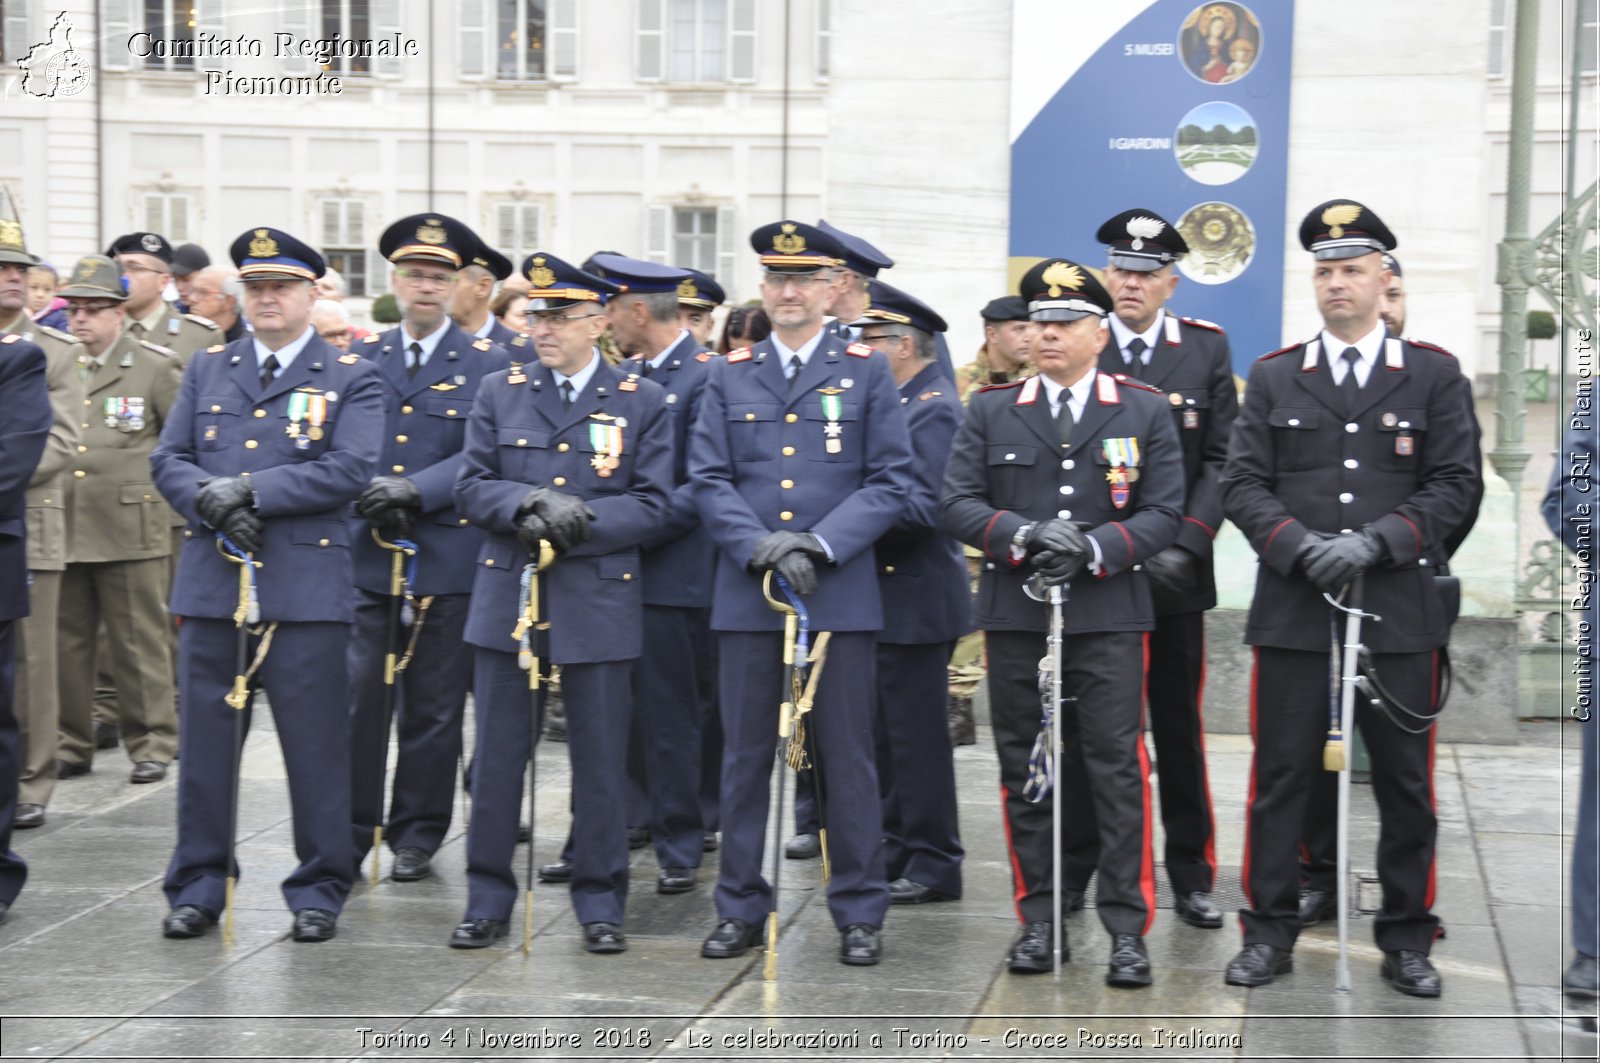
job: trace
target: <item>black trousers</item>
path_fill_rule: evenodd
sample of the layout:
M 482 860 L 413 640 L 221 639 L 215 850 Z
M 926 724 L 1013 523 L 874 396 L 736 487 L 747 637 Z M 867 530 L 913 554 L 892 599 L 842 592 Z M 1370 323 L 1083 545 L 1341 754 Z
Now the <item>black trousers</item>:
M 1245 943 L 1266 943 L 1282 949 L 1292 949 L 1298 933 L 1299 845 L 1313 779 L 1320 771 L 1329 722 L 1329 654 L 1258 647 L 1252 688 L 1251 723 L 1255 745 L 1248 804 L 1244 875 L 1248 907 L 1240 911 Z M 1358 696 L 1355 715 L 1372 759 L 1372 785 L 1380 816 L 1377 864 L 1384 902 L 1375 920 L 1375 940 L 1381 950 L 1429 951 L 1439 922 L 1430 912 L 1434 900 L 1436 821 L 1432 780 L 1436 726 L 1416 735 L 1406 733 Z M 1387 690 L 1418 712 L 1436 701 L 1436 653 L 1376 654 L 1373 662 Z
M 20 760 L 20 736 L 13 704 L 17 620 L 0 621 L 0 901 L 13 904 L 27 879 L 27 865 L 11 848 L 11 842 L 21 769 Z
M 701 682 L 698 669 L 702 659 L 701 643 L 710 638 L 707 610 L 647 604 L 644 608 L 644 652 L 635 665 L 632 681 L 633 713 L 629 744 L 629 789 L 640 788 L 646 797 L 641 819 L 634 819 L 630 800 L 629 825 L 649 825 L 659 867 L 692 868 L 700 866 L 702 856 L 701 767 Z
M 954 898 L 961 896 L 963 848 L 959 837 L 957 791 L 947 715 L 948 665 L 954 642 L 913 645 L 879 643 L 877 650 L 877 713 L 875 731 L 880 792 L 882 799 L 886 877 L 891 881 L 904 876 Z
M 1155 900 L 1149 810 L 1148 757 L 1142 738 L 1143 632 L 1108 632 L 1069 636 L 1064 645 L 1062 733 L 1064 748 L 1058 756 L 1058 774 L 1086 774 L 1089 796 L 1073 800 L 1064 789 L 1061 794 L 1063 824 L 1083 815 L 1092 804 L 1100 842 L 1098 912 L 1108 932 L 1145 934 L 1154 916 Z M 1029 756 L 1041 728 L 1041 698 L 1038 688 L 1038 664 L 1048 645 L 1042 633 L 995 631 L 986 633 L 991 716 L 1000 769 L 1005 821 L 1019 918 L 1027 923 L 1052 918 L 1051 797 L 1035 804 L 1024 798 Z

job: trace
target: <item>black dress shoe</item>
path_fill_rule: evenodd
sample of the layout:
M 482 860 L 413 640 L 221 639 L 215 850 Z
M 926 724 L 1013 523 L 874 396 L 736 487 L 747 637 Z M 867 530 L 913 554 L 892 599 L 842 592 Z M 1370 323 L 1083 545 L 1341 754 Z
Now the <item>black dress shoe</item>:
M 804 860 L 815 859 L 820 856 L 821 849 L 819 835 L 814 833 L 802 833 L 792 837 L 785 843 L 784 854 L 787 859 L 796 860 Z
M 0 901 L 0 924 L 4 924 L 7 918 L 10 906 L 9 902 Z
M 1204 891 L 1195 891 L 1185 896 L 1176 896 L 1174 902 L 1174 910 L 1180 919 L 1191 926 L 1204 929 L 1220 929 L 1223 924 L 1223 915 L 1213 902 L 1209 893 Z
M 627 831 L 627 842 L 629 850 L 638 850 L 648 844 L 651 838 L 649 827 L 629 827 Z
M 875 965 L 880 962 L 882 953 L 881 930 L 877 927 L 862 923 L 847 925 L 841 932 L 840 960 L 843 964 L 855 966 L 866 966 Z
M 1063 892 L 1063 912 L 1072 913 L 1082 911 L 1085 906 L 1085 892 L 1079 889 L 1065 888 Z
M 135 764 L 130 774 L 130 782 L 137 784 L 152 783 L 162 781 L 167 775 L 167 765 L 152 761 L 142 761 Z
M 93 730 L 94 745 L 97 750 L 110 750 L 118 748 L 120 744 L 120 733 L 117 725 L 104 722 L 96 722 Z
M 1136 988 L 1150 985 L 1152 981 L 1151 967 L 1145 945 L 1140 935 L 1128 933 L 1112 934 L 1113 941 L 1106 982 L 1111 987 Z
M 688 892 L 694 889 L 697 884 L 697 868 L 660 868 L 658 872 L 657 892 L 663 894 L 675 894 Z
M 955 899 L 949 895 L 911 879 L 902 877 L 888 884 L 890 904 L 901 905 L 909 905 L 943 901 Z
M 13 824 L 16 829 L 29 829 L 41 827 L 45 822 L 45 806 L 39 804 L 23 803 L 17 805 Z
M 531 826 L 527 823 L 519 823 L 517 839 L 518 844 L 527 843 L 531 840 Z
M 450 947 L 460 949 L 476 949 L 488 947 L 495 941 L 507 936 L 509 928 L 508 920 L 476 919 L 466 919 L 453 930 L 448 943 Z
M 701 955 L 707 958 L 733 958 L 742 956 L 761 941 L 761 927 L 738 919 L 731 918 L 721 920 L 711 934 L 702 942 Z
M 716 831 L 707 830 L 703 832 L 702 846 L 703 852 L 716 852 L 719 846 L 719 837 Z
M 1034 921 L 1026 924 L 1019 936 L 1009 949 L 1006 960 L 1008 968 L 1012 973 L 1044 973 L 1052 970 L 1052 923 L 1048 921 Z M 1070 957 L 1070 950 L 1065 933 L 1063 931 L 1061 960 L 1066 963 Z
M 1277 975 L 1289 973 L 1293 970 L 1292 953 L 1265 943 L 1247 944 L 1230 962 L 1225 973 L 1225 984 L 1252 987 L 1270 984 Z
M 1426 954 L 1416 951 L 1403 949 L 1385 953 L 1380 975 L 1401 993 L 1415 997 L 1436 998 L 1442 994 L 1442 984 L 1439 975 Z
M 292 932 L 292 939 L 297 942 L 315 943 L 329 940 L 336 935 L 336 915 L 325 910 L 313 908 L 305 908 L 295 911 Z
M 162 929 L 164 938 L 183 939 L 199 937 L 210 927 L 216 924 L 216 917 L 208 911 L 195 905 L 180 905 L 172 908 L 163 920 Z
M 58 760 L 56 764 L 56 779 L 63 780 L 90 774 L 92 769 L 87 765 L 74 764 L 65 760 Z
M 567 883 L 571 881 L 573 871 L 571 862 L 563 860 L 557 861 L 540 866 L 536 873 L 539 881 L 549 883 Z
M 593 922 L 582 925 L 582 933 L 584 948 L 591 953 L 608 954 L 625 952 L 629 946 L 621 927 L 617 924 L 605 922 Z
M 391 878 L 396 881 L 404 882 L 419 881 L 431 875 L 431 854 L 417 847 L 406 846 L 396 850 L 391 871 Z
M 1338 902 L 1336 893 L 1317 889 L 1305 888 L 1300 891 L 1299 908 L 1299 919 L 1302 927 L 1314 926 L 1325 920 L 1334 919 L 1338 916 Z
M 1578 1000 L 1593 1000 L 1600 996 L 1600 964 L 1596 957 L 1575 953 L 1574 959 L 1565 972 L 1562 981 L 1563 992 L 1570 998 Z

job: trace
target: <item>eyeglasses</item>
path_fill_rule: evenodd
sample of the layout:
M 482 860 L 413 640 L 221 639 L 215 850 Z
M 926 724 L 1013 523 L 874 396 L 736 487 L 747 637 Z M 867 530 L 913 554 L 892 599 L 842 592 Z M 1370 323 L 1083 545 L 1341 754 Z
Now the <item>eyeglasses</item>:
M 906 338 L 904 334 L 898 333 L 883 333 L 870 336 L 864 334 L 859 337 L 860 341 L 875 347 L 888 341 L 897 341 Z
M 69 302 L 65 310 L 67 317 L 82 316 L 92 316 L 121 304 L 107 302 L 91 303 Z
M 456 274 L 426 273 L 412 269 L 402 269 L 396 271 L 398 276 L 417 286 L 429 286 L 442 287 L 447 286 L 455 280 Z
M 523 314 L 531 328 L 543 324 L 554 330 L 564 329 L 570 323 L 588 318 L 604 316 L 596 313 L 578 314 L 567 314 L 548 312 L 538 312 L 528 311 Z
M 795 274 L 768 272 L 763 275 L 762 284 L 775 289 L 780 289 L 790 284 L 803 291 L 807 290 L 817 285 L 830 283 L 830 278 L 819 274 Z

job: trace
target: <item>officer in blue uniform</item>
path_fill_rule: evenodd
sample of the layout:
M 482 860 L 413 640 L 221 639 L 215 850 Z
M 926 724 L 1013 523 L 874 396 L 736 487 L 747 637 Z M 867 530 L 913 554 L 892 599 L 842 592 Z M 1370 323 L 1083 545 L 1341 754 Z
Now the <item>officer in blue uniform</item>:
M 831 293 L 828 272 L 842 261 L 842 248 L 826 234 L 804 223 L 781 221 L 758 228 L 750 239 L 765 269 L 761 295 L 775 332 L 766 340 L 713 361 L 691 444 L 689 473 L 702 519 L 718 547 L 711 624 L 718 637 L 718 685 L 724 734 L 721 871 L 714 898 L 720 923 L 702 945 L 702 956 L 739 957 L 756 941 L 774 899 L 762 867 L 779 704 L 783 696 L 782 620 L 761 594 L 763 573 L 776 569 L 805 601 L 813 630 L 833 632 L 810 723 L 823 762 L 826 808 L 836 810 L 828 827 L 833 861 L 828 903 L 841 938 L 841 961 L 864 966 L 880 961 L 882 918 L 889 902 L 880 849 L 881 825 L 872 742 L 875 641 L 884 621 L 871 547 L 903 514 L 910 489 L 909 437 L 888 363 L 864 344 L 848 343 L 824 328 L 824 311 Z
M 834 239 L 842 251 L 842 263 L 836 271 L 837 293 L 836 300 L 829 312 L 834 318 L 829 326 L 849 339 L 856 339 L 859 330 L 849 323 L 860 317 L 867 292 L 867 283 L 881 271 L 894 267 L 894 260 L 862 237 L 840 230 L 820 218 L 816 228 Z M 953 380 L 955 372 L 943 334 L 935 333 L 936 363 L 945 376 Z
M 1100 353 L 1099 368 L 1104 373 L 1123 373 L 1164 390 L 1181 446 L 1186 498 L 1177 542 L 1145 561 L 1158 621 L 1149 636 L 1145 682 L 1151 735 L 1160 769 L 1159 797 L 1165 841 L 1164 866 L 1173 890 L 1175 913 L 1187 924 L 1204 929 L 1220 929 L 1224 919 L 1211 897 L 1215 874 L 1215 828 L 1205 755 L 1202 701 L 1205 654 L 1204 612 L 1216 605 L 1211 543 L 1223 520 L 1218 480 L 1238 406 L 1228 341 L 1220 326 L 1172 314 L 1165 305 L 1178 282 L 1175 264 L 1189 249 L 1178 230 L 1153 211 L 1132 208 L 1102 224 L 1096 237 L 1107 246 L 1109 261 L 1104 274 L 1114 311 L 1108 318 L 1112 339 Z M 1070 819 L 1065 833 L 1064 874 L 1074 904 L 1081 904 L 1082 892 L 1098 860 L 1097 831 L 1085 773 L 1070 766 L 1063 774 L 1071 807 L 1089 810 Z
M 1019 918 L 1025 926 L 1006 957 L 1012 973 L 1039 973 L 1052 969 L 1051 799 L 1034 804 L 1027 796 L 1031 753 L 1041 729 L 1037 665 L 1045 650 L 1051 609 L 1026 594 L 1025 579 L 1036 572 L 1051 584 L 1066 584 L 1060 733 L 1065 741 L 1057 762 L 1085 765 L 1099 830 L 1098 915 L 1113 939 L 1106 983 L 1131 988 L 1149 985 L 1153 976 L 1143 937 L 1154 918 L 1155 894 L 1149 823 L 1149 762 L 1142 735 L 1144 633 L 1156 622 L 1143 561 L 1169 546 L 1178 535 L 1183 497 L 1182 455 L 1165 399 L 1154 388 L 1095 368 L 1109 335 L 1110 297 L 1084 266 L 1062 259 L 1046 259 L 1023 276 L 1019 289 L 1040 329 L 1032 351 L 1039 375 L 974 393 L 951 451 L 941 510 L 942 527 L 984 554 L 976 619 L 985 632 L 991 705 Z M 1062 790 L 1063 819 L 1079 813 Z
M 384 840 L 395 855 L 390 875 L 397 881 L 417 881 L 431 874 L 431 860 L 449 829 L 462 746 L 462 719 L 472 676 L 472 656 L 462 638 L 481 535 L 456 508 L 452 492 L 461 470 L 465 428 L 472 400 L 484 376 L 508 366 L 508 352 L 486 338 L 476 338 L 449 319 L 447 302 L 469 255 L 481 249 L 477 237 L 457 219 L 429 212 L 400 219 L 383 231 L 378 249 L 395 267 L 391 281 L 403 318 L 399 327 L 367 337 L 353 349 L 379 366 L 385 402 L 385 432 L 376 475 L 358 497 L 351 533 L 357 585 L 355 630 L 351 645 L 352 824 L 357 859 L 367 854 L 385 811 L 384 782 L 389 741 L 386 716 L 394 707 L 398 747 Z M 389 543 L 404 539 L 416 545 L 408 567 L 410 608 L 403 610 L 398 645 L 390 646 L 392 551 L 378 544 L 373 532 Z M 390 689 L 385 683 L 385 659 L 390 652 L 406 662 Z
M 932 338 L 946 329 L 945 320 L 919 300 L 877 279 L 869 282 L 869 307 L 854 324 L 860 331 L 860 341 L 883 353 L 890 365 L 907 421 L 913 456 L 911 493 L 904 515 L 875 545 L 878 580 L 886 617 L 877 644 L 877 760 L 883 804 L 885 864 L 892 904 L 912 904 L 960 898 L 962 858 L 953 754 L 946 717 L 949 660 L 957 641 L 971 629 L 971 596 L 961 546 L 938 528 L 938 508 L 947 460 L 963 409 L 952 381 L 937 367 Z
M 456 324 L 474 338 L 487 339 L 510 352 L 519 353 L 529 345 L 526 335 L 508 328 L 489 310 L 495 285 L 509 278 L 514 270 L 510 260 L 463 227 L 463 233 L 471 236 L 471 246 L 459 247 L 462 259 L 450 300 L 450 313 Z
M 24 519 L 27 487 L 43 455 L 53 419 L 46 378 L 47 359 L 41 347 L 14 334 L 0 337 L 0 423 L 6 426 L 0 437 L 0 923 L 15 902 L 27 878 L 27 864 L 10 848 L 21 771 L 20 738 L 13 702 L 17 621 L 27 614 L 29 602 Z
M 574 834 L 571 898 L 588 952 L 617 953 L 628 948 L 623 928 L 628 876 L 624 788 L 631 670 L 643 647 L 641 545 L 667 521 L 673 480 L 672 423 L 661 387 L 606 365 L 596 345 L 606 324 L 604 302 L 621 289 L 551 255 L 537 251 L 522 264 L 531 286 L 527 311 L 538 362 L 488 376 L 481 387 L 468 424 L 465 467 L 455 495 L 462 512 L 485 532 L 465 637 L 475 648 L 474 687 L 478 732 L 471 787 L 474 811 L 467 834 L 469 900 L 464 919 L 449 939 L 454 948 L 481 948 L 504 936 L 518 890 L 512 866 L 525 769 L 535 735 L 527 673 L 520 668 L 516 624 L 525 611 L 521 577 L 541 539 L 550 542 L 559 556 L 543 576 L 540 603 L 549 624 L 545 658 L 561 667 L 572 765 Z
M 322 258 L 301 240 L 264 226 L 244 232 L 230 248 L 246 289 L 245 307 L 254 335 L 195 354 L 151 461 L 155 482 L 170 504 L 189 521 L 170 608 L 180 618 L 180 742 L 184 757 L 179 786 L 178 841 L 164 883 L 171 910 L 163 923 L 166 937 L 199 937 L 222 910 L 230 855 L 230 804 L 236 785 L 235 712 L 226 702 L 236 671 L 236 627 L 240 568 L 219 551 L 219 532 L 254 558 L 260 620 L 248 638 L 250 659 L 261 658 L 250 679 L 269 694 L 288 775 L 298 866 L 283 883 L 297 942 L 331 939 L 356 867 L 350 838 L 349 683 L 347 648 L 355 613 L 348 508 L 373 477 L 383 425 L 382 385 L 375 365 L 330 346 L 312 328 L 313 283 L 325 270 Z
M 701 349 L 709 349 L 715 325 L 715 310 L 726 301 L 725 291 L 713 277 L 701 271 L 683 267 L 683 272 L 687 275 L 677 288 L 680 325 L 689 331 Z

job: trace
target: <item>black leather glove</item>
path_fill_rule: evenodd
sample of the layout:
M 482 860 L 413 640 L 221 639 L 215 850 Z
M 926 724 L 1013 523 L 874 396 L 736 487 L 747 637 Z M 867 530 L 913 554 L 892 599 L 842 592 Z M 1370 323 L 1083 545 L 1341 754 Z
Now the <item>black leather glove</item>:
M 371 523 L 382 537 L 390 542 L 408 538 L 415 524 L 415 514 L 411 509 L 403 508 L 377 510 L 369 519 Z
M 421 493 L 412 480 L 399 476 L 379 476 L 374 478 L 361 493 L 356 502 L 356 510 L 359 515 L 370 520 L 383 511 L 390 510 L 421 509 Z
M 216 528 L 239 548 L 247 552 L 253 553 L 262 547 L 264 523 L 261 517 L 250 508 L 238 508 L 230 511 Z
M 752 570 L 759 571 L 775 567 L 782 557 L 792 552 L 800 552 L 812 561 L 826 561 L 827 555 L 819 539 L 814 534 L 785 531 L 777 531 L 769 534 L 761 539 L 754 548 L 749 565 Z
M 1072 551 L 1061 552 L 1045 551 L 1030 559 L 1036 572 L 1043 576 L 1047 584 L 1052 585 L 1065 584 L 1076 578 L 1087 568 L 1089 554 Z
M 1029 558 L 1045 553 L 1066 553 L 1080 550 L 1087 554 L 1090 550 L 1082 533 L 1073 523 L 1063 519 L 1051 519 L 1035 523 L 1029 531 L 1024 543 L 1024 550 Z
M 254 493 L 247 480 L 242 477 L 213 477 L 201 482 L 195 498 L 196 511 L 204 523 L 217 530 L 222 530 L 224 522 L 229 514 L 237 509 L 254 507 Z
M 536 561 L 540 555 L 540 540 L 547 540 L 551 538 L 548 527 L 544 521 L 535 515 L 529 514 L 518 519 L 515 533 L 519 542 Z
M 539 518 L 547 529 L 545 536 L 558 552 L 564 552 L 588 539 L 588 521 L 594 518 L 594 513 L 583 501 L 575 496 L 548 488 L 537 488 L 527 496 L 518 510 L 519 517 L 531 514 Z
M 1336 591 L 1356 576 L 1377 564 L 1383 557 L 1384 547 L 1380 538 L 1369 528 L 1364 528 L 1359 532 L 1336 536 L 1308 551 L 1305 564 L 1306 578 L 1324 592 Z
M 815 566 L 810 555 L 804 551 L 797 549 L 784 554 L 778 558 L 774 566 L 776 572 L 786 580 L 795 593 L 806 596 L 815 592 L 817 585 Z
M 1322 544 L 1334 538 L 1333 534 L 1307 529 L 1297 549 L 1294 560 L 1294 569 L 1302 574 L 1306 573 L 1306 567 L 1314 551 L 1318 550 Z
M 1198 558 L 1186 549 L 1175 545 L 1160 551 L 1143 562 L 1144 569 L 1153 586 L 1162 590 L 1178 594 L 1188 594 L 1196 592 L 1200 589 L 1201 566 Z

